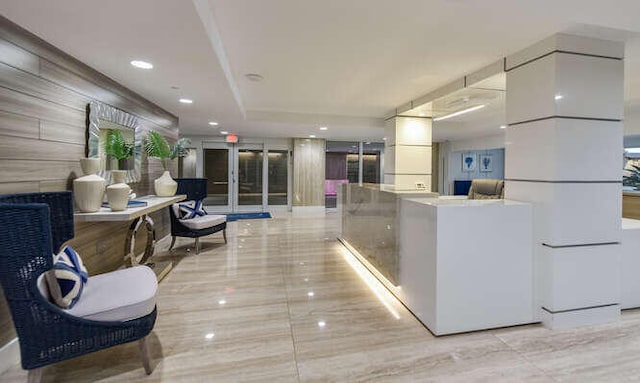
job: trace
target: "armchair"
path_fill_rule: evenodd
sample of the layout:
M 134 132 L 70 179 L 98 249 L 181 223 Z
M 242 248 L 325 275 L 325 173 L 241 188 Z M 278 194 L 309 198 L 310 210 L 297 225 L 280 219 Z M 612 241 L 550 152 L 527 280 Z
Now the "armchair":
M 58 252 L 62 245 L 74 236 L 72 192 L 56 192 L 9 195 L 0 196 L 0 279 L 19 339 L 22 367 L 29 371 L 29 382 L 36 382 L 40 380 L 44 366 L 113 346 L 138 340 L 146 373 L 152 373 L 145 338 L 153 329 L 156 318 L 155 297 L 157 283 L 151 270 L 143 266 L 121 270 L 89 278 L 82 296 L 74 308 L 67 310 L 60 308 L 47 300 L 44 274 L 53 268 L 53 253 Z M 135 308 L 118 306 L 119 298 L 114 296 L 119 285 L 121 289 L 134 287 L 125 301 L 139 305 Z M 138 287 L 146 287 L 143 297 L 136 292 Z
M 178 204 L 174 204 L 170 210 L 171 228 L 172 241 L 169 250 L 173 248 L 177 237 L 184 237 L 195 238 L 195 242 L 196 254 L 199 254 L 200 247 L 199 242 L 200 237 L 222 231 L 224 242 L 227 243 L 226 230 L 226 216 L 222 215 L 207 215 L 203 217 L 194 218 L 190 220 L 183 220 L 178 217 L 179 211 Z M 207 197 L 207 178 L 184 178 L 175 180 L 178 184 L 177 194 L 186 194 L 186 200 L 192 200 L 197 201 L 202 200 Z
M 474 179 L 471 184 L 468 194 L 468 199 L 504 199 L 504 181 L 496 179 Z

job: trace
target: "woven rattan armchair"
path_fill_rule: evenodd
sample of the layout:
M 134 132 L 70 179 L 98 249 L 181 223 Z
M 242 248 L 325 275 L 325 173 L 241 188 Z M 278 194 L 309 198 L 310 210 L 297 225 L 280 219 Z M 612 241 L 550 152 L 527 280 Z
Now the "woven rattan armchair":
M 145 369 L 149 375 L 151 369 L 145 338 L 153 329 L 157 313 L 156 309 L 146 316 L 123 322 L 110 322 L 89 320 L 73 316 L 51 303 L 40 292 L 36 283 L 40 275 L 52 269 L 53 253 L 58 251 L 64 243 L 74 236 L 72 192 L 56 192 L 9 195 L 0 195 L 0 281 L 9 306 L 19 340 L 22 367 L 29 371 L 29 381 L 39 381 L 42 374 L 41 367 L 120 344 L 139 340 Z

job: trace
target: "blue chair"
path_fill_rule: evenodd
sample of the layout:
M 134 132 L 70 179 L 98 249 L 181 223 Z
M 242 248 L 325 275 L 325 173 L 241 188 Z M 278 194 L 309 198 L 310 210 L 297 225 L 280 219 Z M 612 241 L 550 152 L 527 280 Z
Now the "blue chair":
M 146 374 L 152 373 L 145 338 L 153 329 L 156 319 L 155 296 L 153 302 L 153 311 L 142 317 L 125 321 L 108 321 L 92 320 L 73 315 L 50 302 L 42 294 L 42 274 L 52 269 L 54 252 L 58 252 L 62 245 L 74 236 L 73 201 L 71 192 L 57 192 L 8 195 L 0 196 L 0 280 L 13 320 L 19 340 L 22 367 L 29 371 L 29 382 L 39 381 L 42 375 L 41 367 L 117 345 L 139 340 Z M 87 286 L 91 284 L 94 277 L 90 277 Z M 79 306 L 84 293 L 74 308 Z M 100 279 L 106 280 L 104 273 Z
M 169 250 L 173 248 L 177 237 L 184 237 L 195 238 L 196 255 L 200 252 L 199 238 L 205 236 L 222 231 L 225 244 L 227 243 L 226 230 L 226 216 L 222 215 L 208 215 L 204 217 L 195 218 L 191 220 L 180 220 L 177 215 L 178 208 L 176 203 L 170 210 L 172 241 Z M 177 194 L 186 194 L 186 200 L 202 200 L 207 197 L 207 178 L 183 178 L 174 180 L 178 183 Z

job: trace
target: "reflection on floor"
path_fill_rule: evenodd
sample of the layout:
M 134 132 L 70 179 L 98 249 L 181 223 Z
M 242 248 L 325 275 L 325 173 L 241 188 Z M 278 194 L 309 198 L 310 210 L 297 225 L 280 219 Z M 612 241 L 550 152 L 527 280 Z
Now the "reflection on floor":
M 175 255 L 180 261 L 173 271 L 160 285 L 158 321 L 151 340 L 155 372 L 147 378 L 140 364 L 136 344 L 124 345 L 45 368 L 45 382 L 250 382 L 371 382 L 545 382 L 562 381 L 585 382 L 622 382 L 640 379 L 640 311 L 626 312 L 619 324 L 552 332 L 537 325 L 518 327 L 435 338 L 401 305 L 358 269 L 335 239 L 337 222 L 336 213 L 329 213 L 326 218 L 300 218 L 278 213 L 274 219 L 232 222 L 228 229 L 229 244 L 225 246 L 217 235 L 202 239 L 203 251 L 198 255 L 187 251 L 194 241 L 182 238 Z M 1 382 L 26 382 L 26 373 L 16 366 L 0 377 Z

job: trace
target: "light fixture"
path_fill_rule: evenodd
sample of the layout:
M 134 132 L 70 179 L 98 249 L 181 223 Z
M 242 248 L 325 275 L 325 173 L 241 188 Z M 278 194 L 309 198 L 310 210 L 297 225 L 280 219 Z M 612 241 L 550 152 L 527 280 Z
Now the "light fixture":
M 443 120 L 457 116 L 471 112 L 485 107 L 486 105 L 482 104 L 480 105 L 479 105 L 468 108 L 449 114 L 436 118 L 432 119 L 435 121 L 439 121 Z
M 555 100 L 561 100 L 563 97 L 564 96 L 559 94 L 554 96 Z
M 313 297 L 315 295 L 314 292 L 310 291 L 312 292 L 309 292 L 307 293 L 308 297 Z
M 324 321 L 318 321 L 318 323 L 317 323 L 320 328 L 322 328 L 326 326 L 326 322 Z
M 501 124 L 500 129 L 506 129 L 507 127 L 507 125 L 502 125 Z
M 193 100 L 184 98 L 183 98 L 179 99 L 180 104 L 181 103 L 188 104 L 192 104 L 193 102 Z
M 220 124 L 219 123 L 214 121 L 210 121 L 208 124 L 212 126 L 216 126 Z
M 310 136 L 309 134 L 309 138 L 316 138 L 316 135 L 311 134 Z
M 129 63 L 133 66 L 137 68 L 144 69 L 152 69 L 153 67 L 153 65 L 151 63 L 139 60 L 133 60 Z
M 226 135 L 229 133 L 226 131 L 220 131 L 220 134 L 222 135 Z
M 319 129 L 324 131 L 328 130 L 328 127 L 324 126 L 320 127 Z
M 213 339 L 214 335 L 214 333 L 209 333 L 205 335 L 205 339 L 209 340 Z
M 250 81 L 255 82 L 259 82 L 263 80 L 264 78 L 262 75 L 254 73 L 249 73 L 244 76 Z

